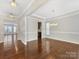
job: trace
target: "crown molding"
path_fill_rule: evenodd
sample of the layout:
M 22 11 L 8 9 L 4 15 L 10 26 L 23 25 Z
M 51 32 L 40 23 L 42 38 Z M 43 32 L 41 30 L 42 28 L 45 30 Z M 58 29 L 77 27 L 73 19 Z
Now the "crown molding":
M 70 12 L 69 12 L 62 15 L 57 16 L 50 18 L 46 18 L 48 19 L 52 19 L 50 20 L 55 19 L 60 19 L 68 17 L 74 16 L 79 14 L 79 10 L 75 10 Z
M 43 16 L 37 15 L 32 15 L 32 17 L 44 19 L 50 21 L 49 19 L 53 20 L 60 19 L 73 16 L 76 15 L 78 15 L 79 14 L 79 10 L 74 10 L 76 11 L 69 12 L 62 15 L 56 16 L 51 18 L 47 18 Z
M 42 0 L 43 2 L 40 2 L 40 3 L 38 2 L 37 4 L 36 1 L 40 1 L 40 0 L 33 0 L 29 3 L 29 6 L 28 9 L 26 8 L 24 9 L 23 13 L 18 17 L 18 19 L 22 18 L 23 16 L 29 16 L 34 13 L 38 9 L 43 5 L 48 2 L 48 0 Z M 35 3 L 36 3 L 36 4 Z M 28 5 L 27 6 L 28 6 Z

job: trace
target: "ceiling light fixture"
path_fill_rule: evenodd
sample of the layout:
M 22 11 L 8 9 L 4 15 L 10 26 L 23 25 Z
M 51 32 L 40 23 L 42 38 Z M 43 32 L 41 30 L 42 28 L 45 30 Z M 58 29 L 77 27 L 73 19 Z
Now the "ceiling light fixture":
M 15 16 L 13 15 L 8 15 L 10 16 L 8 17 L 15 18 Z
M 14 0 L 12 0 L 11 5 L 12 7 L 16 7 L 16 1 Z
M 58 26 L 58 23 L 52 23 L 49 25 L 54 26 Z
M 15 18 L 16 16 L 14 14 L 10 13 L 9 16 L 11 18 Z

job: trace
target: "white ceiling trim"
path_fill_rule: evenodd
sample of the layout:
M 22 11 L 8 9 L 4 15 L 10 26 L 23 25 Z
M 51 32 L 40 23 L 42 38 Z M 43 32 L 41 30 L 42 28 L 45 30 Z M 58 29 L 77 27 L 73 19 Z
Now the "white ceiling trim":
M 29 1 L 31 0 L 29 0 L 27 7 L 25 8 L 23 12 L 20 16 L 21 16 L 31 7 L 33 2 L 35 1 L 33 0 Z
M 54 17 L 53 17 L 50 19 L 55 18 L 63 18 L 76 15 L 79 14 L 79 10 L 74 10 L 76 11 L 69 12 L 63 15 L 58 16 Z
M 71 1 L 67 0 L 49 0 L 48 3 L 43 6 L 40 7 L 42 8 L 40 8 L 33 13 L 32 16 L 42 17 L 48 19 L 46 18 L 51 18 L 63 16 L 63 15 L 66 16 L 67 16 L 68 13 L 70 15 L 71 14 L 72 16 L 72 12 L 73 14 L 74 16 L 75 12 L 74 14 L 73 12 L 77 11 L 78 10 L 79 10 L 78 6 L 79 8 L 79 2 L 78 4 L 79 0 L 71 0 L 73 1 L 69 0 Z
M 70 12 L 63 15 L 58 16 L 50 18 L 47 18 L 44 20 L 49 21 L 50 21 L 58 19 L 60 20 L 60 19 L 73 16 L 78 15 L 79 15 L 79 10 L 75 10 L 77 11 Z
M 39 1 L 41 0 L 35 0 L 31 7 L 32 8 L 28 8 L 33 11 L 30 12 L 28 11 L 27 15 L 31 16 L 30 15 L 32 14 L 42 6 L 46 4 L 49 0 L 45 0 Z
M 49 1 L 48 0 L 42 0 L 41 2 L 40 0 L 33 0 L 29 3 L 29 7 L 24 10 L 23 13 L 18 17 L 18 19 L 23 17 L 23 16 L 30 16 L 31 14 L 34 13 L 36 10 Z M 39 1 L 40 1 L 40 2 Z
M 77 15 L 79 14 L 79 10 L 74 10 L 76 11 L 69 12 L 63 15 L 57 16 L 51 18 L 47 18 L 43 16 L 37 15 L 31 15 L 31 17 L 38 18 L 46 20 L 50 21 L 49 20 L 49 19 L 53 20 L 51 19 L 55 20 L 53 19 L 59 19 L 72 16 Z
M 36 18 L 42 20 L 45 18 L 34 16 L 30 16 L 28 17 Z

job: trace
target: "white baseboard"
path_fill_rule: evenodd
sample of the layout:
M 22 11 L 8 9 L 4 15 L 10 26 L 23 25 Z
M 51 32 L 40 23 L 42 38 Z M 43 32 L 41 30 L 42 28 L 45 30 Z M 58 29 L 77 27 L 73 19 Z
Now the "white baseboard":
M 28 42 L 33 41 L 38 39 L 31 39 L 26 41 Z
M 31 39 L 26 41 L 21 40 L 24 45 L 27 45 L 27 42 L 33 41 L 37 39 Z
M 77 41 L 72 41 L 64 39 L 53 37 L 48 37 L 46 38 L 58 40 L 61 41 L 63 41 L 76 44 L 79 44 L 79 42 Z

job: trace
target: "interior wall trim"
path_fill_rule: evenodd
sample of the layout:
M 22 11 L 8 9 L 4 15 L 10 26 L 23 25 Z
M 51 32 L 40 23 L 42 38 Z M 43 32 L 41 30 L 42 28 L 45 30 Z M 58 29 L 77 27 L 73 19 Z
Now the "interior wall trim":
M 29 16 L 35 12 L 35 11 L 48 2 L 48 0 L 44 0 L 43 2 L 38 5 L 39 6 L 32 9 L 34 10 L 30 11 L 29 10 L 31 10 L 31 9 L 35 3 L 34 2 L 33 0 L 31 3 L 29 4 L 31 4 L 28 9 L 27 11 L 27 8 L 25 8 L 23 12 L 18 18 L 18 20 L 24 16 L 27 15 L 25 16 Z M 26 14 L 26 12 L 27 12 L 27 13 Z
M 79 32 L 70 32 L 58 31 L 54 31 L 50 33 L 56 33 L 67 34 L 74 34 L 79 35 Z
M 65 18 L 74 16 L 79 14 L 79 10 L 74 10 L 76 11 L 69 12 L 63 15 L 58 16 L 50 18 L 45 19 L 49 21 L 49 19 L 54 20 L 59 20 Z
M 55 37 L 48 36 L 48 37 L 46 38 L 51 39 L 62 41 L 70 43 L 77 44 L 79 45 L 79 42 L 71 41 L 66 40 L 68 39 L 63 39 Z

